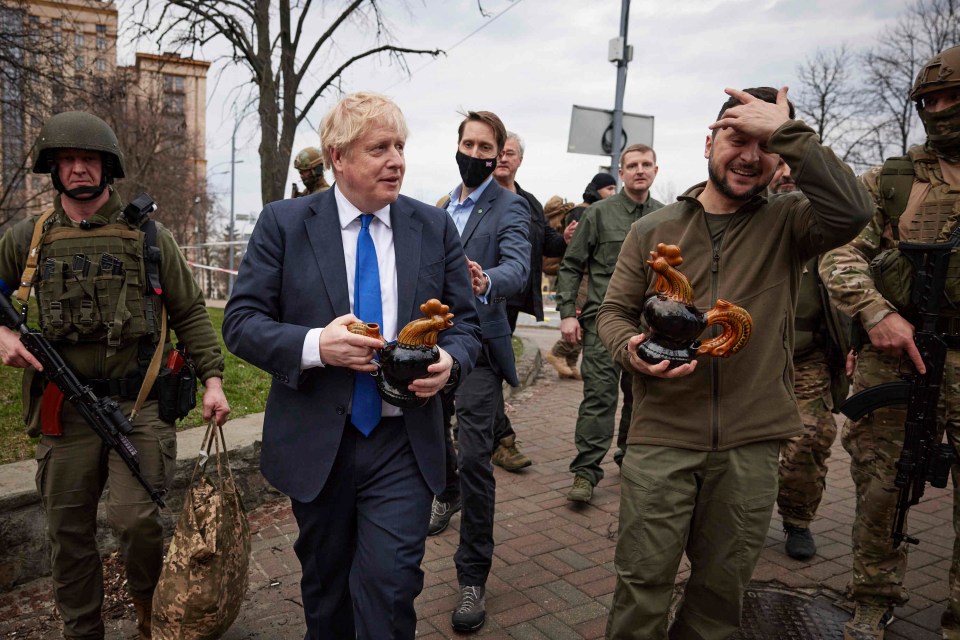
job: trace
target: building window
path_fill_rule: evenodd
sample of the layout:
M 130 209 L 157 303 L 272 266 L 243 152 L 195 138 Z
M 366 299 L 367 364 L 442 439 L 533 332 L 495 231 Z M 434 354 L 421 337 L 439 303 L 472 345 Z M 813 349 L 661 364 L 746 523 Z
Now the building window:
M 101 36 L 96 37 L 96 49 L 102 51 L 106 49 L 106 38 Z
M 164 96 L 164 111 L 168 113 L 173 113 L 180 114 L 184 113 L 184 96 L 180 94 L 168 94 Z
M 80 91 L 84 91 L 85 87 L 85 78 L 82 76 L 74 76 L 74 85 L 76 90 Z
M 83 70 L 85 67 L 85 61 L 83 56 L 76 56 L 74 65 L 76 70 Z
M 184 93 L 184 76 L 179 76 L 163 74 L 164 91 L 168 93 Z
M 84 47 L 84 33 L 76 32 L 74 36 L 74 41 L 75 47 L 80 48 Z
M 107 29 L 106 25 L 102 24 L 97 24 L 96 27 L 96 33 L 99 35 L 105 35 L 107 31 Z
M 101 58 L 97 58 L 94 63 L 96 71 L 101 72 L 106 72 L 106 61 Z
M 58 45 L 62 44 L 62 19 L 56 18 L 51 20 L 51 25 L 53 32 L 52 34 L 54 43 Z

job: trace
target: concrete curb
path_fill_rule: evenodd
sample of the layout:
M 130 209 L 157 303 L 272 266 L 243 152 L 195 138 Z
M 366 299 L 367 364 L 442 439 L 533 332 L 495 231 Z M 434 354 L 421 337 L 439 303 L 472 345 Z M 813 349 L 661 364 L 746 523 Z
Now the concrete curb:
M 0 592 L 50 574 L 50 552 L 45 518 L 35 484 L 36 463 L 32 459 L 0 466 L 0 555 Z M 248 511 L 268 501 L 283 496 L 271 487 L 259 472 L 259 465 L 263 418 L 263 412 L 231 420 L 224 427 L 233 475 L 240 489 L 245 507 Z M 162 516 L 166 533 L 171 535 L 180 511 L 185 489 L 191 478 L 206 429 L 199 427 L 178 432 L 176 481 L 166 497 L 167 507 Z M 517 364 L 520 387 L 516 389 L 504 384 L 505 401 L 534 382 L 542 364 L 541 355 L 535 343 L 523 338 L 524 351 Z M 113 533 L 105 518 L 104 505 L 102 500 L 98 516 L 98 544 L 102 555 L 116 551 L 117 545 Z

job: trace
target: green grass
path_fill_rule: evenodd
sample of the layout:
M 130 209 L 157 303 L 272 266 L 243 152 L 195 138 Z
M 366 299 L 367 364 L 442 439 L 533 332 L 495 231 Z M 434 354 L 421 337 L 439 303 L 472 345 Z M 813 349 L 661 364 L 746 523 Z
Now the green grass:
M 223 309 L 207 308 L 215 328 L 225 360 L 224 388 L 232 410 L 230 418 L 234 418 L 263 411 L 271 381 L 270 375 L 245 362 L 228 352 L 223 343 L 222 333 Z M 22 419 L 21 386 L 22 370 L 0 365 L 0 464 L 32 458 L 37 440 L 26 437 Z M 178 430 L 205 424 L 202 417 L 202 396 L 198 394 L 197 407 L 183 420 L 178 424 Z M 37 326 L 33 320 L 30 326 Z

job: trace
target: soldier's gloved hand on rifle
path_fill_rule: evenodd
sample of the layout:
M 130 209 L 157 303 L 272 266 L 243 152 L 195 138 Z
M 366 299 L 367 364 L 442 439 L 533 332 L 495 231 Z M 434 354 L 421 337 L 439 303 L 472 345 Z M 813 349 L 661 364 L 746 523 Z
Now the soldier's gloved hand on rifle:
M 4 326 L 0 326 L 0 359 L 4 365 L 20 368 L 27 368 L 32 367 L 38 371 L 42 371 L 43 367 L 37 360 L 26 348 L 20 340 L 20 334 Z
M 919 374 L 926 374 L 926 368 L 914 340 L 915 329 L 913 325 L 903 318 L 900 314 L 894 312 L 889 314 L 868 331 L 868 335 L 873 346 L 885 353 L 898 357 L 906 354 L 910 359 Z

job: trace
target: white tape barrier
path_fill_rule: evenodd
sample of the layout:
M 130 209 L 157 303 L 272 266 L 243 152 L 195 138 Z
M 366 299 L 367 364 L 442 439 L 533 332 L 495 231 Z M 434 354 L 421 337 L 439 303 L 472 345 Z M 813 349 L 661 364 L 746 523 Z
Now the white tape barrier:
M 187 264 L 195 268 L 218 272 L 226 273 L 232 275 L 238 275 L 238 270 L 232 270 L 219 267 L 215 267 L 210 265 L 205 265 L 193 262 L 188 260 Z

